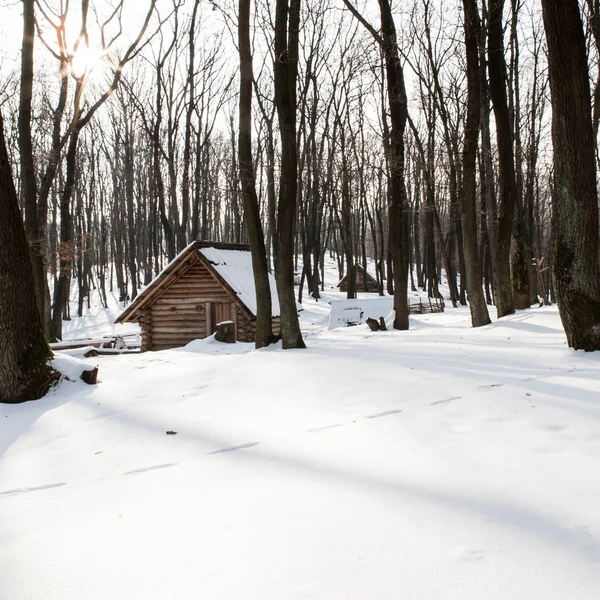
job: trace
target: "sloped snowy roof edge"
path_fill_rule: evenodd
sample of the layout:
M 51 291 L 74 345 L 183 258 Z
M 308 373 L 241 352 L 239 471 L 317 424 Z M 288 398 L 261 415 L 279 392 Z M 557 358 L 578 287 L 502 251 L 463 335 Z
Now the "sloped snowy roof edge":
M 251 254 L 250 250 L 233 249 L 207 245 L 203 245 L 197 249 L 203 257 L 210 263 L 213 268 L 255 317 L 257 312 L 257 305 Z M 272 317 L 280 317 L 280 309 L 274 276 L 269 272 L 269 280 L 272 302 Z

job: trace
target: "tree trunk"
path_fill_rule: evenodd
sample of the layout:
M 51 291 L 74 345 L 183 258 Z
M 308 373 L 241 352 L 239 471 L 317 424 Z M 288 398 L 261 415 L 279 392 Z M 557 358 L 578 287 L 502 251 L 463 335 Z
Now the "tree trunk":
M 477 43 L 479 26 L 479 17 L 476 0 L 463 0 L 468 92 L 467 101 L 467 113 L 464 133 L 462 215 L 464 252 L 467 281 L 467 293 L 473 328 L 489 324 L 490 320 L 482 288 L 482 273 L 477 241 L 477 211 L 476 170 L 477 145 L 481 112 L 478 47 Z
M 488 58 L 489 88 L 493 106 L 496 124 L 499 168 L 499 191 L 497 236 L 492 254 L 494 284 L 494 300 L 496 304 L 498 318 L 515 312 L 512 293 L 510 265 L 511 240 L 516 198 L 516 189 L 512 137 L 506 92 L 507 86 L 506 65 L 504 55 L 503 30 L 502 20 L 504 0 L 490 0 L 490 7 L 488 37 Z M 495 215 L 489 214 L 492 219 Z
M 274 75 L 275 101 L 277 109 L 281 142 L 281 169 L 276 234 L 276 278 L 281 314 L 281 332 L 283 348 L 305 348 L 300 329 L 294 293 L 294 227 L 296 214 L 298 157 L 296 139 L 296 87 L 298 67 L 298 40 L 300 24 L 300 0 L 277 0 L 276 5 L 274 44 L 275 48 Z
M 0 403 L 15 403 L 39 398 L 46 393 L 52 381 L 52 371 L 48 363 L 52 353 L 44 336 L 39 313 L 36 304 L 33 275 L 26 238 L 4 138 L 4 124 L 0 113 L 0 246 L 2 250 L 0 254 Z
M 379 0 L 381 20 L 381 29 L 383 34 L 391 125 L 390 138 L 390 177 L 391 191 L 389 207 L 389 243 L 393 261 L 395 329 L 405 330 L 409 329 L 409 311 L 407 294 L 408 288 L 408 223 L 409 215 L 404 172 L 405 147 L 404 135 L 408 112 L 403 70 L 399 55 L 395 26 L 390 4 L 388 0 Z
M 240 179 L 251 251 L 257 303 L 257 310 L 255 348 L 265 347 L 274 341 L 272 326 L 272 303 L 265 244 L 256 189 L 252 153 L 252 99 L 253 69 L 250 36 L 250 8 L 251 0 L 239 0 L 238 34 L 240 62 L 239 130 L 239 157 Z
M 556 194 L 556 241 L 553 272 L 560 313 L 569 346 L 587 351 L 600 350 L 600 277 L 598 232 L 598 201 L 595 156 L 595 144 L 592 123 L 589 80 L 585 37 L 577 0 L 542 0 L 543 15 L 548 48 L 548 61 L 552 106 L 552 133 L 554 149 L 554 170 Z
M 37 210 L 37 186 L 33 152 L 31 128 L 33 88 L 33 71 L 35 27 L 34 0 L 23 0 L 23 34 L 21 64 L 21 83 L 18 121 L 21 170 L 22 191 L 25 209 L 25 228 L 28 240 L 34 280 L 36 302 L 39 313 L 43 319 L 45 312 L 46 290 L 47 285 L 43 257 L 43 246 L 44 240 L 40 233 Z

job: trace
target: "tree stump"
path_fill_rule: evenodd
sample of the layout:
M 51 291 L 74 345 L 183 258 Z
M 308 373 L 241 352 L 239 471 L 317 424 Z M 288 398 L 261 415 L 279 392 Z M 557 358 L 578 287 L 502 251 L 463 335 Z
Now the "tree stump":
M 90 385 L 94 385 L 97 383 L 98 367 L 93 368 L 95 369 L 82 371 L 81 378 L 86 384 Z
M 380 328 L 380 330 L 385 331 L 387 331 L 387 327 L 383 316 L 381 316 L 379 320 Z
M 223 321 L 225 322 L 218 323 L 215 335 L 215 339 L 220 342 L 229 343 L 236 343 L 235 324 L 231 321 Z
M 375 319 L 368 317 L 366 320 L 366 324 L 367 324 L 371 331 L 378 331 L 381 329 L 379 321 Z

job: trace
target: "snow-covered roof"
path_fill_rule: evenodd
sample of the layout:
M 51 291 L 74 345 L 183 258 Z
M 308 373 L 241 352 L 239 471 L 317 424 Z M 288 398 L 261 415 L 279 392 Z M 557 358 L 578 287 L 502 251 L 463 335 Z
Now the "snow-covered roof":
M 255 286 L 253 273 L 251 252 L 247 250 L 226 249 L 211 247 L 202 247 L 197 250 L 211 263 L 214 269 L 236 294 L 240 300 L 255 317 L 257 309 Z M 280 309 L 275 280 L 272 274 L 269 274 L 269 279 L 272 301 L 272 317 L 280 316 Z

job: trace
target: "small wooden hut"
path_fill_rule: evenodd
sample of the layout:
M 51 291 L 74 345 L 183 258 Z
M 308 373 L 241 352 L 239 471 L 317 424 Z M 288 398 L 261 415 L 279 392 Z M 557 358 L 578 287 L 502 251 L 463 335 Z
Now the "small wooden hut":
M 355 265 L 356 277 L 356 292 L 379 293 L 379 288 L 376 279 L 367 272 L 359 265 Z M 347 272 L 338 284 L 340 291 L 344 292 L 348 292 L 348 276 Z
M 234 321 L 237 341 L 253 342 L 255 338 L 256 322 L 256 297 L 250 248 L 246 245 L 210 242 L 194 242 L 183 251 L 146 287 L 117 319 L 116 323 L 139 322 L 142 330 L 142 351 L 166 349 L 185 345 L 193 340 L 208 337 L 216 331 L 217 324 L 223 321 Z M 278 298 L 274 278 L 270 275 L 273 327 L 275 334 L 279 333 L 280 326 Z

